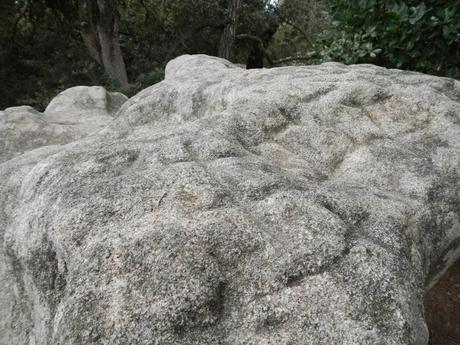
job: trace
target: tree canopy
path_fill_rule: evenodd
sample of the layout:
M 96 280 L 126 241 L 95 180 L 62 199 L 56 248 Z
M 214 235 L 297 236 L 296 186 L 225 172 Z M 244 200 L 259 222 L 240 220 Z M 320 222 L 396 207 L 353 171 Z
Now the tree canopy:
M 333 60 L 349 63 L 371 62 L 385 66 L 409 69 L 455 77 L 459 77 L 460 45 L 460 0 L 449 1 L 343 0 L 81 0 L 3 0 L 0 4 L 0 108 L 22 104 L 43 108 L 51 97 L 63 89 L 76 85 L 102 85 L 112 90 L 119 90 L 129 95 L 162 79 L 166 62 L 179 55 L 200 53 L 220 56 L 252 68 L 290 63 L 311 63 Z

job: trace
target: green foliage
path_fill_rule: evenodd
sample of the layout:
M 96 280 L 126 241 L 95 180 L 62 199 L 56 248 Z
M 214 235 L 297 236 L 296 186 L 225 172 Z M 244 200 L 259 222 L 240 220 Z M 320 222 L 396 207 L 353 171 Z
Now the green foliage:
M 119 24 L 119 39 L 131 86 L 123 88 L 106 76 L 102 67 L 92 59 L 83 43 L 77 0 L 0 0 L 0 109 L 10 106 L 28 104 L 42 110 L 52 97 L 64 89 L 76 85 L 102 85 L 111 90 L 117 90 L 132 95 L 141 89 L 161 80 L 166 62 L 179 55 L 199 53 L 217 55 L 221 33 L 227 22 L 227 0 L 118 0 Z M 242 0 L 242 7 L 237 32 L 261 37 L 274 20 L 273 13 L 267 10 L 267 0 Z M 245 62 L 248 46 L 243 42 L 239 42 L 235 55 L 240 62 Z
M 62 90 L 75 85 L 103 85 L 109 89 L 123 92 L 130 96 L 142 89 L 162 79 L 166 62 L 179 55 L 199 53 L 217 55 L 223 29 L 228 23 L 228 0 L 118 0 L 119 40 L 130 83 L 129 87 L 122 88 L 105 74 L 104 70 L 90 55 L 82 39 L 77 0 L 0 0 L 0 109 L 25 103 L 42 110 L 52 97 Z M 326 0 L 285 0 L 278 6 L 271 0 L 242 0 L 234 54 L 236 63 L 245 63 L 249 53 L 261 45 L 274 61 L 287 57 L 310 56 L 311 48 L 315 49 L 319 58 L 324 61 L 334 60 L 349 63 L 369 62 L 386 66 L 456 77 L 460 77 L 460 0 L 410 0 L 406 1 L 386 0 L 329 0 L 329 10 L 325 5 Z
M 319 32 L 324 29 L 325 18 L 325 6 L 323 0 L 284 0 L 281 5 L 276 10 L 280 25 L 269 48 L 273 60 L 277 60 L 281 58 L 307 55 L 313 48 L 315 38 Z
M 383 49 L 375 48 L 373 40 L 375 38 L 376 34 L 375 28 L 371 28 L 366 32 L 357 32 L 353 34 L 348 34 L 343 31 L 339 31 L 333 41 L 327 46 L 321 47 L 320 53 L 322 61 L 340 61 L 349 64 L 368 62 L 372 62 Z
M 385 66 L 419 71 L 432 74 L 460 78 L 460 0 L 448 1 L 418 1 L 344 0 L 331 0 L 331 10 L 333 17 L 332 27 L 329 32 L 316 46 L 317 51 L 323 61 L 333 60 L 348 63 L 357 63 L 370 62 Z
M 120 3 L 120 30 L 123 53 L 131 80 L 144 73 L 163 67 L 173 57 L 186 53 L 198 53 L 213 54 L 217 52 L 219 38 L 224 19 L 225 1 L 221 0 L 183 0 L 151 1 L 126 0 Z
M 97 65 L 87 58 L 87 54 L 82 44 L 80 35 L 76 27 L 76 16 L 68 2 L 56 2 L 56 7 L 49 7 L 46 0 L 27 1 L 23 0 L 5 0 L 0 5 L 0 108 L 23 104 L 30 105 L 42 110 L 52 97 L 69 86 L 98 84 L 103 77 L 103 72 Z

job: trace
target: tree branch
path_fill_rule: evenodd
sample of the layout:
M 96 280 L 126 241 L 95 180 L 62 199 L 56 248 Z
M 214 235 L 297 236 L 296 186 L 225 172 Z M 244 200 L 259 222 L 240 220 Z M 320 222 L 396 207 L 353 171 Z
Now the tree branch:
M 313 63 L 314 61 L 315 60 L 311 58 L 314 56 L 314 53 L 310 53 L 304 56 L 296 56 L 286 57 L 272 62 L 274 63 L 271 64 L 275 65 L 279 65 L 283 63 L 294 61 L 307 61 Z
M 285 20 L 285 23 L 293 28 L 302 34 L 302 35 L 305 39 L 307 43 L 307 44 L 311 46 L 311 43 L 309 35 L 300 27 L 294 23 L 289 20 Z
M 249 40 L 254 41 L 258 43 L 263 46 L 263 42 L 262 41 L 259 37 L 253 35 L 247 34 L 240 34 L 235 37 L 236 39 L 245 40 Z

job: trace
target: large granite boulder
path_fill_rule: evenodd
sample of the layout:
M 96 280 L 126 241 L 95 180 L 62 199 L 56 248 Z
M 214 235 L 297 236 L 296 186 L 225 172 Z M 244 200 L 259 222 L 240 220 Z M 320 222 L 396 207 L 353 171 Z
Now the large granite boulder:
M 68 143 L 84 137 L 101 129 L 108 125 L 117 111 L 128 98 L 122 94 L 107 92 L 103 87 L 97 87 L 77 86 L 64 91 L 54 98 L 43 114 L 28 106 L 12 107 L 0 112 L 0 162 L 10 159 L 25 152 L 42 146 Z
M 316 66 L 253 70 L 243 70 L 223 60 L 205 56 L 182 56 L 168 63 L 165 80 L 139 93 L 122 106 L 116 119 L 104 131 L 64 146 L 53 146 L 31 151 L 0 165 L 0 344 L 27 344 L 202 345 L 209 344 L 420 345 L 428 343 L 422 303 L 424 293 L 460 253 L 460 83 L 454 80 L 366 65 L 347 66 L 333 63 Z

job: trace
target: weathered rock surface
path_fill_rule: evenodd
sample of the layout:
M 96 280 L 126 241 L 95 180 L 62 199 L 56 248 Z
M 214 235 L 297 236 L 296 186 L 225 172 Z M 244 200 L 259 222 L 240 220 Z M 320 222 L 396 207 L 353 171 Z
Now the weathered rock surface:
M 165 80 L 141 92 L 123 105 L 115 121 L 102 132 L 65 146 L 52 146 L 32 151 L 0 165 L 0 257 L 0 344 L 184 344 L 237 344 L 394 345 L 427 344 L 422 302 L 425 291 L 459 254 L 460 83 L 453 80 L 365 65 L 347 66 L 332 63 L 316 66 L 244 71 L 223 60 L 204 56 L 183 56 L 168 63 Z
M 105 127 L 112 121 L 115 113 L 128 98 L 120 93 L 111 93 L 100 87 L 77 86 L 66 90 L 54 98 L 43 114 L 28 106 L 12 107 L 0 112 L 0 162 L 10 159 L 27 151 L 43 146 L 57 144 L 65 144 L 80 139 Z

